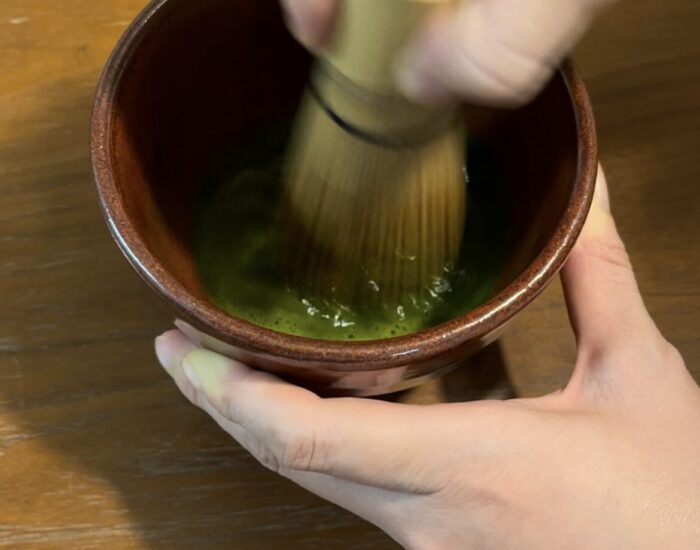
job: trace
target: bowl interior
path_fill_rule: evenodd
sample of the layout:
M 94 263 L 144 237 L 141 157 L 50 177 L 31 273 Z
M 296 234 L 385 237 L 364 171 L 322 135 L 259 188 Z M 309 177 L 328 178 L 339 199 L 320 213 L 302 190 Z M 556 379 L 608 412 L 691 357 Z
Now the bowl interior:
M 225 148 L 244 140 L 254 129 L 271 124 L 293 111 L 303 91 L 311 58 L 286 32 L 276 0 L 161 0 L 150 18 L 133 27 L 121 47 L 124 61 L 114 76 L 118 81 L 112 100 L 111 136 L 111 169 L 123 216 L 157 262 L 194 300 L 209 301 L 198 275 L 190 245 L 193 203 L 205 176 Z M 465 115 L 470 128 L 496 161 L 504 185 L 497 190 L 483 190 L 483 200 L 500 201 L 508 206 L 509 255 L 503 266 L 494 293 L 505 289 L 537 259 L 557 229 L 574 193 L 579 160 L 576 118 L 565 79 L 559 74 L 533 103 L 520 110 L 505 112 L 470 109 Z M 150 272 L 152 285 L 159 274 Z

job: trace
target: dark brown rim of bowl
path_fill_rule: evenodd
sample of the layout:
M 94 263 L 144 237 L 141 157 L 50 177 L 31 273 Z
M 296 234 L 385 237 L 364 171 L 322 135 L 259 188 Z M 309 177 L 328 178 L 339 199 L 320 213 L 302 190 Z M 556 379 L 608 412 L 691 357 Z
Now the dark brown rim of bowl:
M 500 293 L 481 306 L 453 320 L 420 332 L 385 340 L 349 342 L 319 340 L 279 333 L 230 316 L 212 304 L 191 295 L 151 252 L 140 236 L 123 208 L 112 168 L 115 158 L 112 131 L 115 107 L 113 99 L 120 85 L 123 74 L 139 44 L 159 22 L 154 16 L 170 0 L 157 0 L 149 4 L 138 16 L 119 41 L 102 74 L 95 100 L 91 132 L 91 152 L 94 177 L 102 210 L 110 231 L 122 251 L 134 268 L 165 301 L 172 304 L 198 327 L 214 337 L 243 349 L 273 357 L 284 358 L 309 365 L 320 364 L 336 370 L 377 370 L 429 360 L 445 352 L 487 336 L 507 322 L 543 291 L 547 283 L 561 269 L 581 231 L 591 205 L 597 175 L 597 142 L 592 108 L 583 83 L 570 60 L 565 60 L 560 69 L 573 102 L 578 136 L 578 157 L 574 192 L 553 236 L 530 266 Z

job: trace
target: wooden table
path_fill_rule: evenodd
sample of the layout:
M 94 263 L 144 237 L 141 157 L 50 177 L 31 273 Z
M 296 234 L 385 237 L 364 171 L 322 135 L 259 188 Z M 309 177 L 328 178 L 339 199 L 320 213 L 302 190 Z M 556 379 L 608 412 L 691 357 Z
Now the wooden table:
M 120 33 L 142 6 L 145 0 L 2 0 L 0 7 L 0 319 L 0 546 L 39 548 L 169 548 L 190 547 L 270 548 L 283 543 L 289 548 L 392 548 L 392 542 L 372 527 L 264 470 L 198 411 L 185 402 L 154 360 L 152 340 L 172 322 L 169 314 L 129 268 L 109 238 L 97 208 L 88 164 L 88 128 L 92 97 L 100 69 Z M 646 302 L 665 335 L 682 351 L 696 377 L 700 379 L 700 243 L 700 39 L 700 4 L 695 0 L 630 0 L 607 14 L 577 52 L 597 113 L 603 159 L 608 171 L 615 213 L 632 257 Z M 471 369 L 400 398 L 416 401 L 541 394 L 564 384 L 573 364 L 574 348 L 558 283 L 554 285 L 522 316 L 501 343 L 476 357 Z

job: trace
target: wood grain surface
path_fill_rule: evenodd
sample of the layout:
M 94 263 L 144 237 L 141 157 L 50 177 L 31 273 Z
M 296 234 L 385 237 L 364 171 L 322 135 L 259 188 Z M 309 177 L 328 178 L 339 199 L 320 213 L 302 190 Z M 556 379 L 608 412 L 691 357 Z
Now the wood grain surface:
M 96 206 L 88 160 L 88 132 L 91 102 L 99 72 L 121 31 L 143 6 L 144 0 L 1 0 L 0 5 L 0 381 L 0 547 L 53 548 L 272 548 L 283 543 L 289 548 L 394 548 L 383 534 L 349 514 L 310 495 L 261 468 L 199 411 L 188 405 L 155 362 L 151 340 L 170 325 L 171 316 L 132 272 L 109 238 Z M 696 378 L 700 380 L 700 189 L 700 3 L 694 0 L 629 0 L 605 15 L 578 51 L 578 61 L 589 86 L 598 120 L 602 158 L 609 176 L 614 210 L 634 263 L 645 300 L 665 335 L 681 350 Z M 470 369 L 397 398 L 417 402 L 474 399 L 486 396 L 537 395 L 557 388 L 567 382 L 575 352 L 559 284 L 555 284 L 517 321 L 504 339 L 475 358 Z

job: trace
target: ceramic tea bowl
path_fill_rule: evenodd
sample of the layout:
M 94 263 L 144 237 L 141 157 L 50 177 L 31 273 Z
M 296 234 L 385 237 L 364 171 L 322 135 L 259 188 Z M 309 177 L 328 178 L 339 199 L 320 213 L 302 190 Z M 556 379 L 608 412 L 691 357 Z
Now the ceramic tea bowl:
M 511 320 L 546 288 L 561 268 L 578 237 L 590 207 L 595 184 L 597 153 L 593 116 L 585 88 L 571 64 L 565 62 L 555 78 L 532 104 L 511 112 L 469 112 L 469 128 L 489 147 L 504 177 L 503 199 L 509 206 L 510 251 L 495 291 L 482 305 L 434 328 L 397 338 L 365 342 L 322 341 L 278 333 L 227 314 L 209 299 L 199 277 L 190 246 L 193 197 L 220 149 L 293 112 L 303 90 L 310 63 L 309 55 L 287 34 L 276 0 L 157 0 L 150 3 L 124 35 L 107 64 L 98 89 L 92 125 L 92 162 L 99 199 L 109 230 L 134 269 L 174 310 L 174 314 L 202 333 L 202 344 L 246 363 L 328 395 L 373 395 L 401 390 L 456 367 L 470 354 L 495 340 Z

